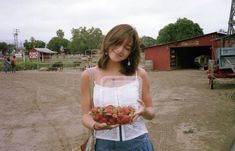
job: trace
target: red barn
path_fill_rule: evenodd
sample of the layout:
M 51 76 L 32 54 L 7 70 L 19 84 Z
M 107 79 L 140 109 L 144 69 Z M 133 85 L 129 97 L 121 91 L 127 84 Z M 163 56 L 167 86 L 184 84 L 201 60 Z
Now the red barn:
M 152 60 L 153 64 L 153 69 L 156 70 L 167 70 L 180 69 L 195 68 L 195 66 L 194 59 L 197 57 L 202 55 L 209 56 L 214 59 L 213 57 L 216 50 L 214 49 L 219 46 L 218 45 L 214 39 L 219 38 L 225 36 L 225 34 L 215 32 L 213 33 L 207 34 L 200 36 L 187 39 L 174 42 L 145 48 L 144 49 L 145 60 Z
M 51 49 L 45 48 L 32 48 L 29 53 L 29 59 L 32 60 L 38 60 L 42 61 L 46 60 L 51 59 L 52 54 L 58 53 L 54 51 L 49 50 Z

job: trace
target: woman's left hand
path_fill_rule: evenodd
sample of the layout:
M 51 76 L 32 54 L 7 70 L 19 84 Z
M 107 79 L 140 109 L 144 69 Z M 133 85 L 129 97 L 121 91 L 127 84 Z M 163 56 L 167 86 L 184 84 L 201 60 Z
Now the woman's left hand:
M 133 122 L 137 120 L 138 117 L 142 115 L 145 111 L 146 105 L 145 107 L 145 103 L 141 100 L 139 98 L 138 102 L 140 103 L 140 106 L 138 110 L 136 110 L 136 112 L 134 114 L 133 118 Z

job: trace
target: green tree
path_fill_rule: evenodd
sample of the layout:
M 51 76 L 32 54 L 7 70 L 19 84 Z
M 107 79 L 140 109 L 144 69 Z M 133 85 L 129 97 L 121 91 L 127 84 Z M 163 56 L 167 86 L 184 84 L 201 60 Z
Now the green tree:
M 57 52 L 60 53 L 61 46 L 62 48 L 63 46 L 65 53 L 69 53 L 68 44 L 69 46 L 70 41 L 64 38 L 62 37 L 64 37 L 64 33 L 62 29 L 60 29 L 56 31 L 56 33 L 57 37 L 54 37 L 48 42 L 47 47 L 52 50 Z
M 53 37 L 49 42 L 47 46 L 48 48 L 59 53 L 60 53 L 60 49 L 62 45 L 65 51 L 65 53 L 69 53 L 68 45 L 70 41 L 64 38 L 58 37 Z
M 0 51 L 1 51 L 3 55 L 5 55 L 8 49 L 8 47 L 7 43 L 3 42 L 0 42 Z
M 157 43 L 156 39 L 153 38 L 149 36 L 144 36 L 140 38 L 141 46 L 141 47 L 146 48 L 144 47 L 149 47 L 157 44 Z
M 57 37 L 64 38 L 64 34 L 63 30 L 59 29 L 58 31 L 57 29 L 56 35 L 57 33 Z
M 32 38 L 31 36 L 30 41 L 26 40 L 25 41 L 23 44 L 26 50 L 26 54 L 28 54 L 29 50 L 31 50 L 33 48 L 45 48 L 46 43 L 40 40 L 36 40 L 33 36 Z
M 159 31 L 159 34 L 157 38 L 157 43 L 160 44 L 172 42 L 180 40 L 197 36 L 203 35 L 203 29 L 196 23 L 186 18 L 180 18 L 175 22 L 177 23 L 171 23 L 167 25 Z
M 72 40 L 69 46 L 73 54 L 74 53 L 83 53 L 88 49 L 96 49 L 100 48 L 101 43 L 103 38 L 102 31 L 98 28 L 94 28 L 94 27 L 87 29 L 85 28 L 87 27 L 81 27 L 77 29 L 72 28 Z
M 46 43 L 40 40 L 35 40 L 34 46 L 36 47 L 34 48 L 45 48 L 46 44 Z

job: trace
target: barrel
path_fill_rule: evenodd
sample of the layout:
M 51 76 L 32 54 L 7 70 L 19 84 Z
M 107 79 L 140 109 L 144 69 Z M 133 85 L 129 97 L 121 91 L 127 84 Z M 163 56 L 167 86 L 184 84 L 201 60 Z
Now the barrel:
M 152 71 L 153 69 L 153 61 L 151 60 L 145 60 L 144 67 L 146 71 Z

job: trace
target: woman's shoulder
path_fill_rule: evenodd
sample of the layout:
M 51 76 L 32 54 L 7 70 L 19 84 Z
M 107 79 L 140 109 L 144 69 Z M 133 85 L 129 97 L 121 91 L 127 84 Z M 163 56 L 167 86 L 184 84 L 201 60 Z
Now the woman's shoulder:
M 147 77 L 147 73 L 145 69 L 141 67 L 138 67 L 137 72 L 138 75 L 143 78 Z
M 101 70 L 97 67 L 99 66 L 94 66 L 96 67 L 91 67 L 87 68 L 83 71 L 81 76 L 84 77 L 89 77 L 90 76 L 95 77 L 95 75 L 98 75 L 100 71 Z
M 94 67 L 90 67 L 85 69 L 82 73 L 82 74 L 86 74 L 90 72 L 95 72 L 96 71 L 98 67 L 96 66 Z

